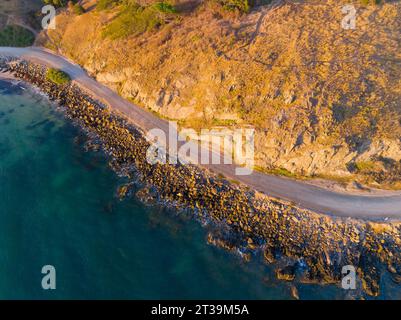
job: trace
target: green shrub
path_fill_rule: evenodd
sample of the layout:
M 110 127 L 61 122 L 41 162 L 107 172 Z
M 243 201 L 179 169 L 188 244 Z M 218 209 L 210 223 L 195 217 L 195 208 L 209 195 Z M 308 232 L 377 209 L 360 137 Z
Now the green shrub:
M 156 10 L 162 13 L 172 14 L 177 13 L 177 9 L 172 5 L 168 3 L 164 2 L 158 2 L 153 5 L 153 6 Z
M 281 176 L 290 177 L 296 177 L 296 175 L 288 170 L 284 168 L 280 168 L 282 167 L 274 169 L 270 172 L 273 174 Z
M 376 168 L 376 164 L 372 161 L 360 161 L 355 163 L 355 167 L 358 173 L 359 172 L 365 172 L 374 171 Z
M 218 0 L 221 6 L 222 4 L 223 8 L 229 11 L 233 11 L 237 10 L 240 12 L 245 13 L 249 12 L 251 5 L 250 7 L 250 2 L 247 0 Z
M 76 15 L 80 15 L 84 13 L 85 13 L 85 11 L 83 7 L 79 4 L 78 3 L 74 5 L 73 10 Z
M 177 11 L 174 6 L 164 2 L 160 2 L 144 7 L 130 1 L 128 1 L 123 5 L 119 14 L 103 31 L 102 35 L 111 39 L 125 38 L 131 35 L 137 35 L 154 29 L 166 23 L 166 18 L 176 13 Z
M 46 73 L 46 79 L 51 82 L 52 82 L 58 85 L 62 85 L 67 84 L 71 80 L 68 74 L 60 70 L 52 68 L 49 68 Z
M 116 5 L 120 3 L 122 1 L 116 0 L 99 0 L 97 3 L 96 9 L 100 11 L 103 10 L 109 9 Z
M 34 42 L 35 38 L 34 34 L 30 31 L 22 27 L 14 25 L 8 25 L 4 29 L 0 31 L 0 46 L 5 46 L 22 47 L 31 46 Z
M 67 5 L 68 1 L 66 0 L 43 0 L 44 5 L 45 4 L 49 4 L 52 5 L 56 7 L 63 7 Z

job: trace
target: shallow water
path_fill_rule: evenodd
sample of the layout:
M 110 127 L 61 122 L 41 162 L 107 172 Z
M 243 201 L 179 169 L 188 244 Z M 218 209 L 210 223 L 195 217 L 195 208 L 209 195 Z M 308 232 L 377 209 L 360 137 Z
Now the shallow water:
M 102 153 L 85 152 L 83 148 L 84 135 L 43 97 L 31 89 L 0 80 L 0 299 L 58 299 L 63 298 L 86 299 L 201 299 L 291 299 L 291 284 L 274 280 L 274 271 L 255 257 L 251 263 L 244 263 L 238 256 L 206 244 L 207 229 L 186 215 L 174 213 L 157 207 L 146 207 L 133 197 L 121 201 L 116 198 L 116 189 L 124 182 L 109 169 L 106 158 Z M 296 283 L 301 299 L 328 299 L 348 297 L 356 293 L 346 292 L 336 286 L 302 285 Z M 41 268 L 45 265 L 54 265 L 57 273 L 57 290 L 43 290 L 41 286 Z M 387 292 L 394 291 L 390 283 Z M 395 296 L 385 293 L 383 297 Z

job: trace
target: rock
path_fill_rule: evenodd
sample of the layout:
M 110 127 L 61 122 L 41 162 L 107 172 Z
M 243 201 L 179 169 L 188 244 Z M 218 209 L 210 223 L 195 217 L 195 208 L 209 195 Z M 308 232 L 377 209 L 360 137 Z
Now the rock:
M 119 187 L 117 192 L 118 196 L 118 197 L 120 200 L 124 198 L 126 195 L 128 190 L 128 186 L 124 185 Z
M 271 250 L 270 249 L 266 249 L 264 252 L 264 257 L 266 261 L 270 264 L 274 263 L 275 262 L 275 258 Z
M 293 91 L 289 92 L 285 92 L 283 96 L 284 98 L 284 100 L 286 104 L 290 104 L 294 102 L 296 98 L 296 97 Z
M 393 265 L 389 264 L 388 267 L 388 271 L 393 274 L 396 274 L 397 272 L 397 271 Z
M 153 196 L 148 188 L 143 188 L 136 193 L 136 197 L 142 201 L 143 202 L 149 204 L 155 203 L 156 200 L 155 200 L 154 196 Z
M 291 295 L 294 299 L 299 300 L 299 294 L 297 288 L 295 286 L 291 286 Z
M 366 279 L 362 278 L 362 287 L 364 291 L 365 292 L 369 295 L 375 297 L 379 296 L 380 291 L 379 282 L 378 280 L 372 279 L 370 278 Z
M 291 265 L 290 265 L 280 269 L 276 270 L 276 275 L 279 280 L 291 281 L 295 279 L 295 267 Z

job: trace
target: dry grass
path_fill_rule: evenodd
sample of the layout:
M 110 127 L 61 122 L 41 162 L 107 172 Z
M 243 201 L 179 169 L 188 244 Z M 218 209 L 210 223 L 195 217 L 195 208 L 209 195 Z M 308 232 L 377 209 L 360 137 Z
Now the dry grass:
M 92 12 L 78 17 L 65 14 L 59 17 L 59 28 L 51 35 L 63 52 L 88 69 L 100 79 L 125 96 L 169 118 L 174 118 L 200 127 L 212 125 L 221 119 L 254 125 L 259 130 L 256 142 L 256 165 L 265 168 L 281 168 L 300 175 L 329 174 L 339 176 L 346 172 L 349 162 L 360 161 L 358 157 L 370 153 L 363 159 L 381 154 L 387 157 L 396 157 L 397 152 L 372 150 L 374 143 L 385 139 L 393 145 L 401 139 L 401 3 L 397 1 L 378 6 L 360 6 L 356 3 L 358 14 L 356 30 L 342 30 L 341 23 L 342 18 L 341 5 L 349 2 L 329 0 L 320 2 L 312 1 L 280 1 L 277 7 L 261 7 L 247 15 L 227 12 L 214 3 L 209 1 L 183 12 L 180 18 L 156 30 L 119 40 L 102 39 L 101 33 L 117 12 Z

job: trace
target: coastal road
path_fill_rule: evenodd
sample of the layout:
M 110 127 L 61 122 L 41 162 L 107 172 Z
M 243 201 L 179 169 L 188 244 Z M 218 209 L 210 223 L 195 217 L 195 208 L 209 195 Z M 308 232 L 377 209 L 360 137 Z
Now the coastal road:
M 302 208 L 317 212 L 336 216 L 360 218 L 375 220 L 381 220 L 387 218 L 392 218 L 397 220 L 401 219 L 401 194 L 375 195 L 357 195 L 337 192 L 292 179 L 255 172 L 249 175 L 239 176 L 235 175 L 235 165 L 218 164 L 204 166 L 214 172 L 223 174 L 227 177 L 241 182 L 260 192 L 272 197 L 289 201 Z M 100 101 L 110 106 L 113 110 L 126 116 L 131 122 L 145 131 L 156 128 L 168 132 L 169 125 L 167 121 L 160 118 L 138 106 L 126 100 L 104 85 L 91 78 L 80 66 L 63 57 L 44 49 L 35 47 L 27 48 L 14 48 L 0 47 L 0 56 L 12 56 L 36 63 L 60 69 L 69 74 L 74 81 L 83 89 Z

